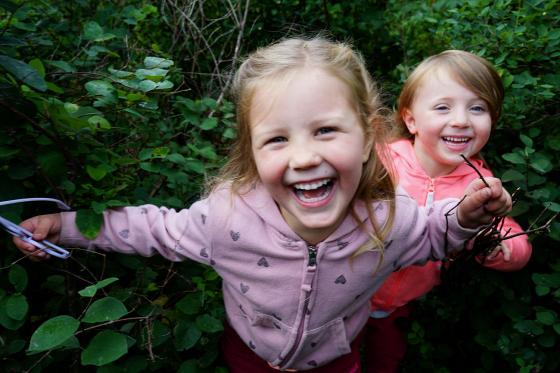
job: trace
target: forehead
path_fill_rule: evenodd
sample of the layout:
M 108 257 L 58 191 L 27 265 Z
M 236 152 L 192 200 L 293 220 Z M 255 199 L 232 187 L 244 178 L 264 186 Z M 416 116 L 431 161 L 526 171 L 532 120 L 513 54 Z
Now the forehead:
M 252 125 L 266 121 L 301 120 L 315 116 L 325 115 L 338 111 L 349 111 L 352 107 L 350 89 L 344 82 L 333 74 L 321 68 L 305 68 L 289 72 L 280 76 L 263 79 L 254 86 L 251 103 L 249 109 L 249 118 Z

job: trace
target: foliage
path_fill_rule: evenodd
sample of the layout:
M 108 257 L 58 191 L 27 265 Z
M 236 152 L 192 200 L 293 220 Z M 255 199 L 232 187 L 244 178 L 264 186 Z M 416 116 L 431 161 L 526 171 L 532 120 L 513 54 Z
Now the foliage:
M 439 0 L 433 2 L 417 1 L 404 4 L 397 1 L 389 2 L 386 14 L 389 32 L 403 50 L 402 63 L 393 71 L 394 82 L 402 82 L 409 71 L 423 58 L 446 49 L 464 49 L 481 55 L 496 66 L 506 87 L 506 98 L 502 117 L 489 143 L 483 151 L 485 159 L 510 190 L 521 188 L 513 215 L 526 228 L 542 225 L 551 214 L 560 210 L 558 180 L 560 157 L 559 149 L 560 139 L 558 106 L 560 57 L 560 9 L 557 1 L 468 1 Z M 421 302 L 409 336 L 413 345 L 405 370 L 470 371 L 489 371 L 499 369 L 510 371 L 555 371 L 559 368 L 556 355 L 560 341 L 560 319 L 558 314 L 560 299 L 560 253 L 556 249 L 560 235 L 560 222 L 552 222 L 551 234 L 532 237 L 533 257 L 527 268 L 517 273 L 499 273 L 485 269 L 475 264 L 463 270 L 468 276 L 463 283 L 444 285 Z M 539 215 L 546 207 L 550 212 Z
M 507 88 L 504 114 L 483 156 L 510 189 L 521 188 L 515 217 L 525 228 L 536 221 L 545 205 L 552 211 L 560 210 L 557 181 L 560 162 L 558 111 L 560 16 L 557 1 L 380 1 L 266 0 L 120 1 L 0 0 L 0 199 L 40 196 L 58 197 L 78 211 L 77 223 L 85 235 L 94 237 L 100 226 L 100 212 L 106 208 L 149 203 L 183 209 L 199 197 L 204 180 L 219 168 L 234 133 L 234 110 L 226 94 L 235 67 L 244 54 L 283 36 L 324 30 L 338 39 L 350 40 L 363 53 L 370 69 L 384 86 L 390 106 L 409 70 L 425 56 L 450 48 L 471 50 L 495 63 Z M 194 263 L 76 250 L 68 261 L 54 260 L 40 264 L 21 259 L 7 235 L 2 234 L 0 260 L 0 367 L 6 372 L 94 369 L 99 372 L 140 371 L 225 372 L 217 356 L 223 312 L 219 278 L 211 269 Z M 466 282 L 436 290 L 419 304 L 410 332 L 411 349 L 404 370 L 439 371 L 474 370 L 555 371 L 559 367 L 553 354 L 559 347 L 560 256 L 555 248 L 560 237 L 560 223 L 554 221 L 551 233 L 533 237 L 534 255 L 528 268 L 516 273 L 491 272 L 473 264 Z M 48 203 L 1 207 L 0 215 L 16 221 L 38 214 L 55 211 Z

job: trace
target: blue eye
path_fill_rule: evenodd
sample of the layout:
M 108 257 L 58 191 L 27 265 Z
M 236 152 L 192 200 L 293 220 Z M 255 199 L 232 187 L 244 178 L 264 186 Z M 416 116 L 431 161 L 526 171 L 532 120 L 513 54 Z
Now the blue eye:
M 473 111 L 483 113 L 481 112 L 486 112 L 486 107 L 485 107 L 481 105 L 478 105 L 471 107 L 472 112 Z
M 439 105 L 435 107 L 435 110 L 438 111 L 445 111 L 449 109 L 448 106 L 444 105 Z
M 285 137 L 281 136 L 276 136 L 266 141 L 266 144 L 273 143 L 279 143 L 287 141 L 287 139 Z
M 322 127 L 318 129 L 317 134 L 320 135 L 327 134 L 335 131 L 336 130 L 332 127 Z

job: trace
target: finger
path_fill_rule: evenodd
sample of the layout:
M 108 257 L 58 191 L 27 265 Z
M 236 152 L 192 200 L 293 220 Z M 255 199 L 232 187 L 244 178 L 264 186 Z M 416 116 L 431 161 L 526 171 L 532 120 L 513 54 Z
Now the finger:
M 37 219 L 35 230 L 31 233 L 33 233 L 33 239 L 38 240 L 42 240 L 47 238 L 49 234 L 53 224 L 51 220 L 47 218 L 40 216 Z

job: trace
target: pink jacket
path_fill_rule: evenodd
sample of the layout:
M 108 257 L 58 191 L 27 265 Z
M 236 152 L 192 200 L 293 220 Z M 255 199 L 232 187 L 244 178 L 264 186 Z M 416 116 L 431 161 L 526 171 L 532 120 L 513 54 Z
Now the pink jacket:
M 390 145 L 394 167 L 399 179 L 399 183 L 420 206 L 428 206 L 435 201 L 452 197 L 462 197 L 466 186 L 478 176 L 474 170 L 465 164 L 460 165 L 450 174 L 433 179 L 428 176 L 417 161 L 411 141 L 407 140 L 399 140 Z M 440 270 L 441 262 L 433 261 L 422 266 L 414 265 L 398 271 L 392 274 L 375 294 L 371 301 L 372 309 L 381 315 L 392 312 L 397 308 L 429 292 L 432 288 L 440 283 Z M 504 261 L 502 252 L 492 260 L 486 259 L 483 264 L 486 267 L 502 271 L 514 271 L 524 267 L 530 258 L 532 250 L 526 235 L 522 235 L 503 242 L 511 249 L 511 256 L 508 262 Z M 510 233 L 522 232 L 521 227 L 511 218 L 506 218 L 502 232 L 511 229 Z M 470 160 L 484 176 L 492 176 L 491 171 L 486 168 L 481 160 L 477 159 Z
M 315 246 L 309 245 L 294 233 L 283 219 L 274 201 L 261 184 L 241 196 L 232 194 L 227 187 L 181 211 L 147 205 L 105 211 L 103 228 L 95 240 L 89 241 L 82 237 L 76 226 L 74 213 L 63 213 L 60 243 L 65 245 L 95 248 L 148 256 L 158 253 L 172 261 L 192 260 L 212 266 L 223 279 L 223 295 L 228 321 L 244 341 L 257 355 L 276 366 L 304 370 L 320 366 L 350 351 L 350 343 L 362 329 L 369 315 L 369 299 L 385 278 L 397 268 L 425 262 L 430 258 L 443 258 L 446 223 L 444 214 L 456 204 L 457 198 L 440 201 L 425 211 L 401 189 L 397 190 L 396 213 L 393 227 L 386 239 L 383 261 L 378 251 L 371 250 L 356 256 L 355 252 L 370 241 L 369 235 L 358 228 L 354 219 L 349 215 L 328 238 Z M 460 228 L 455 214 L 450 214 L 448 236 L 449 250 L 461 249 L 465 241 L 477 231 Z M 377 202 L 373 207 L 377 222 L 385 222 L 388 209 L 385 202 Z M 357 203 L 357 217 L 369 225 L 364 205 Z

